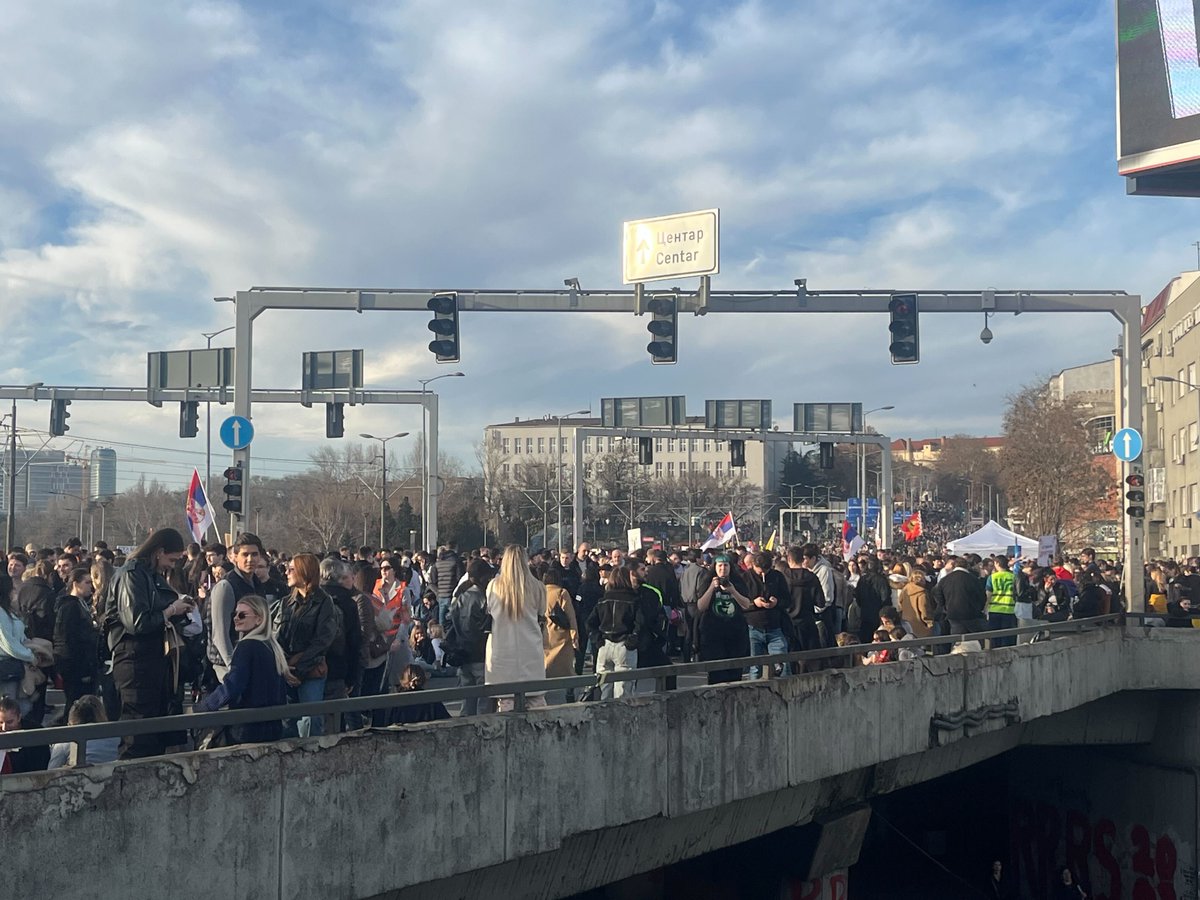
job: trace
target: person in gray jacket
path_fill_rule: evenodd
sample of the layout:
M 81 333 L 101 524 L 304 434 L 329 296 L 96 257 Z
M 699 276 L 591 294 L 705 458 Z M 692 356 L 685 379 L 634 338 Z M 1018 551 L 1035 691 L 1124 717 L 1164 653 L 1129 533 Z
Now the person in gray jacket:
M 688 663 L 692 659 L 694 648 L 694 636 L 697 619 L 697 607 L 698 599 L 709 583 L 709 571 L 703 563 L 703 556 L 700 550 L 692 549 L 687 552 L 687 563 L 682 574 L 679 578 L 679 587 L 687 633 L 683 639 L 683 661 Z

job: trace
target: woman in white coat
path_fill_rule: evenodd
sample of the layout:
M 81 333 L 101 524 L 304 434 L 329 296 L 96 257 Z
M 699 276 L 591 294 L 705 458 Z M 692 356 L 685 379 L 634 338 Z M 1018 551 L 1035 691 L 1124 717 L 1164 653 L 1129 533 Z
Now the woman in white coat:
M 542 681 L 546 678 L 543 651 L 543 625 L 540 620 L 545 600 L 545 589 L 531 571 L 524 549 L 514 544 L 506 547 L 497 576 L 489 582 L 486 595 L 491 627 L 486 649 L 484 684 L 499 684 L 523 681 Z M 527 697 L 528 706 L 545 705 L 544 693 Z M 500 710 L 511 709 L 513 701 L 511 697 L 500 698 Z

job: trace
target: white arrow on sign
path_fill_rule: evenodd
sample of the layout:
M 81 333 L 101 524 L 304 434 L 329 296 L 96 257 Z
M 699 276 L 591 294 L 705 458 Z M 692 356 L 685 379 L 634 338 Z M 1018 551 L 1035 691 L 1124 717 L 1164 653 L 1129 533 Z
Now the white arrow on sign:
M 232 423 L 231 427 L 233 434 L 233 440 L 234 444 L 241 445 L 241 421 L 235 418 Z
M 1131 433 L 1127 432 L 1123 434 L 1124 451 L 1124 455 L 1127 459 L 1132 457 L 1132 437 Z

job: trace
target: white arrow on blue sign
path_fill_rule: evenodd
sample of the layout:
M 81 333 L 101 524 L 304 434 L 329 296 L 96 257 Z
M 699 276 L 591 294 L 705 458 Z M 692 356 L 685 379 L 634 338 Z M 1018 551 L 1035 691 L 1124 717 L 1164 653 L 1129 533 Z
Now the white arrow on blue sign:
M 1140 457 L 1143 449 L 1143 437 L 1137 430 L 1130 428 L 1122 428 L 1114 434 L 1112 441 L 1112 450 L 1117 459 L 1123 462 L 1131 462 Z
M 239 450 L 249 446 L 254 436 L 254 429 L 250 420 L 242 416 L 231 415 L 222 422 L 219 433 L 221 441 L 230 449 Z

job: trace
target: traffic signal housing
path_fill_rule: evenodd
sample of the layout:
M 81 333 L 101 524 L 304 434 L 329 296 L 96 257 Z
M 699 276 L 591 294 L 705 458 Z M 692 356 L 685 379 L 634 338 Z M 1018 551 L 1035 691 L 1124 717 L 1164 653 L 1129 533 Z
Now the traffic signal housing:
M 69 425 L 65 422 L 70 416 L 68 409 L 71 401 L 64 399 L 52 400 L 49 428 L 49 432 L 51 436 L 63 436 L 69 429 Z
M 344 437 L 344 403 L 340 402 L 326 403 L 326 438 L 340 438 Z
M 652 318 L 646 329 L 651 333 L 651 340 L 646 347 L 651 356 L 653 364 L 675 364 L 677 360 L 677 334 L 678 314 L 676 300 L 672 297 L 657 297 L 647 302 L 647 309 L 652 313 Z
M 819 445 L 819 468 L 823 470 L 834 469 L 834 444 L 831 442 L 821 442 Z
M 459 362 L 460 358 L 460 338 L 457 294 L 437 294 L 427 302 L 427 308 L 434 312 L 434 319 L 428 323 L 428 328 L 434 335 L 434 339 L 428 344 L 428 349 L 435 354 L 436 362 L 441 363 Z
M 894 294 L 889 303 L 890 322 L 889 326 L 890 338 L 889 349 L 892 365 L 919 363 L 918 299 L 916 294 Z
M 730 441 L 730 464 L 731 468 L 746 468 L 745 444 L 744 440 L 737 439 Z
M 235 514 L 240 514 L 243 509 L 242 497 L 243 493 L 243 469 L 240 463 L 228 468 L 224 471 L 225 484 L 223 488 L 225 499 L 222 505 L 225 510 Z
M 1141 519 L 1145 517 L 1145 507 L 1144 476 L 1138 472 L 1133 472 L 1125 478 L 1125 483 L 1128 489 L 1125 493 L 1125 498 L 1130 504 L 1126 509 L 1126 514 L 1135 519 Z
M 653 439 L 648 437 L 638 437 L 638 461 L 639 465 L 647 466 L 653 464 Z
M 198 401 L 180 401 L 179 438 L 195 438 L 198 434 Z

